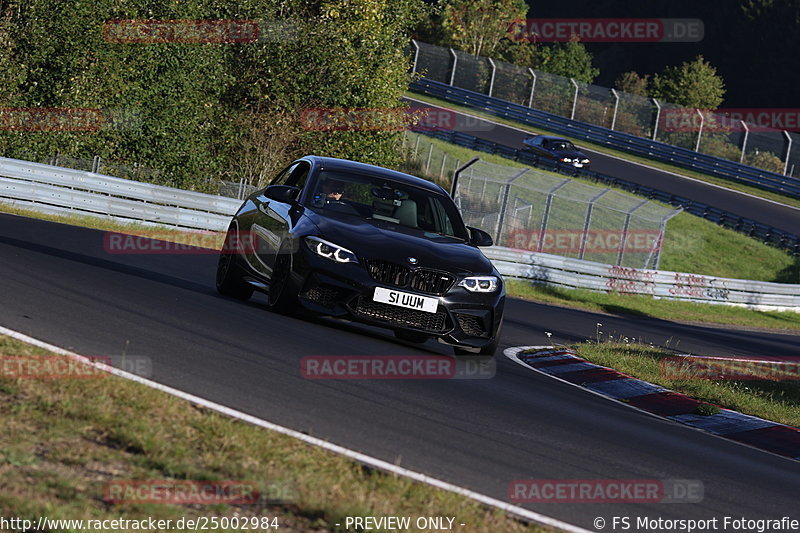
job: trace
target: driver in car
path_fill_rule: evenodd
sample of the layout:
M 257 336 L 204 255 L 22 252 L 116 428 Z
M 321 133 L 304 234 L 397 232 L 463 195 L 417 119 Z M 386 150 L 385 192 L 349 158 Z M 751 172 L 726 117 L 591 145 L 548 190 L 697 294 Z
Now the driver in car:
M 336 201 L 340 201 L 342 197 L 344 190 L 344 184 L 337 180 L 327 180 L 322 183 L 321 189 L 325 197 L 326 202 Z

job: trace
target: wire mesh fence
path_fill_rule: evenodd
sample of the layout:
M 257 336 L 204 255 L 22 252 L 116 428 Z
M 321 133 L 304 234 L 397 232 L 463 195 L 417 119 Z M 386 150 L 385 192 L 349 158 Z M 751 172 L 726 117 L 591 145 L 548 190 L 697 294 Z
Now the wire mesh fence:
M 480 161 L 463 171 L 459 179 L 455 198 L 466 224 L 488 231 L 497 245 L 530 251 L 541 252 L 633 268 L 657 268 L 667 221 L 680 211 L 612 189 L 604 188 L 529 167 L 515 167 Z M 407 132 L 404 141 L 407 156 L 416 174 L 433 179 L 448 189 L 456 170 L 463 162 L 426 136 Z
M 800 177 L 800 133 L 759 126 L 752 123 L 742 125 L 742 120 L 731 120 L 730 114 L 692 109 L 596 85 L 581 83 L 566 77 L 526 68 L 413 40 L 412 49 L 415 57 L 414 70 L 427 78 L 576 120 L 659 141 L 772 171 Z M 780 123 L 780 116 L 773 116 L 773 122 Z

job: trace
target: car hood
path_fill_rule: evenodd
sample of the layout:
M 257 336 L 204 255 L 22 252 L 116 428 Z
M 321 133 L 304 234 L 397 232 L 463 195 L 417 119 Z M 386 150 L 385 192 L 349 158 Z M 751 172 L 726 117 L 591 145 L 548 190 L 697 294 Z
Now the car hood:
M 408 259 L 412 257 L 418 259 L 415 266 L 439 269 L 456 273 L 489 273 L 493 271 L 492 263 L 485 257 L 479 249 L 455 238 L 445 237 L 429 239 L 412 229 L 404 228 L 390 222 L 367 220 L 352 216 L 326 213 L 322 215 L 311 209 L 306 209 L 306 215 L 319 230 L 319 237 L 349 249 L 361 259 L 381 259 L 404 265 L 411 266 Z

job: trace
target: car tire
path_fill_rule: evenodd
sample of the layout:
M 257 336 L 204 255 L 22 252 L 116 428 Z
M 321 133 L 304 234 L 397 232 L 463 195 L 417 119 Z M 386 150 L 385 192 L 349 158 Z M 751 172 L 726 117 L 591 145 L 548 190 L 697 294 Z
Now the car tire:
M 216 276 L 216 287 L 218 292 L 222 295 L 244 301 L 249 300 L 252 295 L 254 290 L 252 286 L 243 281 L 239 275 L 236 263 L 236 255 L 232 234 L 233 224 L 228 230 L 222 250 L 220 251 Z

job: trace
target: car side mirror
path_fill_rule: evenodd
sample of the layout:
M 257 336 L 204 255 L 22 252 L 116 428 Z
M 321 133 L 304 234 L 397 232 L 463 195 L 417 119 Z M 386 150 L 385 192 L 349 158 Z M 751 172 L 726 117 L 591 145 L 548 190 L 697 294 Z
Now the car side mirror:
M 266 188 L 263 195 L 272 200 L 284 203 L 288 203 L 290 204 L 296 202 L 301 190 L 297 187 L 284 185 L 271 185 Z
M 470 243 L 475 246 L 482 247 L 488 247 L 494 245 L 493 240 L 490 234 L 480 229 L 468 226 L 467 229 L 469 233 L 470 237 Z

